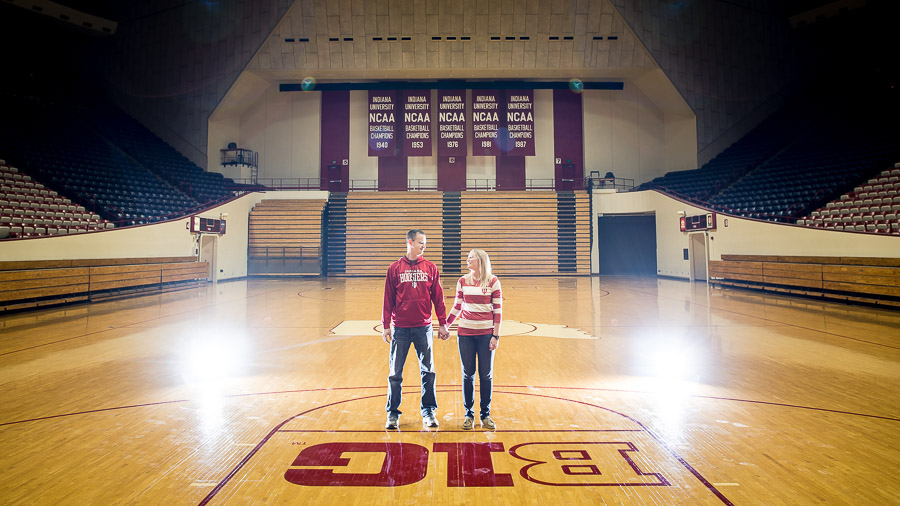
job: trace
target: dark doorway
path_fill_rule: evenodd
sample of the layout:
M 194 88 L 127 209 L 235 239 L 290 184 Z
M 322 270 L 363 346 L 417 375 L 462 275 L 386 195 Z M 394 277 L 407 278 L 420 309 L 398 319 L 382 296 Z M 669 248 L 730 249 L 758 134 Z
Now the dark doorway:
M 630 215 L 628 216 L 598 216 L 597 236 L 599 257 L 599 274 L 604 275 L 657 275 L 657 251 L 655 215 Z
M 571 163 L 563 163 L 561 169 L 561 174 L 560 183 L 557 189 L 560 191 L 567 191 L 579 189 L 580 185 L 577 180 L 577 168 L 575 164 Z
M 330 164 L 327 168 L 328 185 L 327 187 L 330 192 L 346 192 L 348 187 L 344 180 L 343 181 L 341 166 L 337 164 Z

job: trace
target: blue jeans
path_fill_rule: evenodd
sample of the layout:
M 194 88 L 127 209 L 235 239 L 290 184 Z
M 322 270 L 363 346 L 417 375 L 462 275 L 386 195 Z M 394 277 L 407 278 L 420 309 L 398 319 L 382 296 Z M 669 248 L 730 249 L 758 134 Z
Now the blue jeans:
M 411 343 L 415 348 L 421 376 L 421 404 L 420 409 L 423 416 L 434 413 L 437 407 L 435 391 L 435 381 L 436 377 L 433 361 L 433 330 L 432 325 L 410 328 L 392 328 L 389 365 L 390 372 L 386 411 L 390 414 L 401 415 L 399 408 L 402 398 L 402 373 Z
M 462 385 L 465 416 L 474 418 L 474 381 L 476 369 L 476 357 L 480 389 L 480 417 L 483 418 L 490 415 L 490 408 L 492 396 L 492 386 L 494 351 L 489 349 L 491 334 L 473 336 L 458 336 L 458 345 L 462 368 Z

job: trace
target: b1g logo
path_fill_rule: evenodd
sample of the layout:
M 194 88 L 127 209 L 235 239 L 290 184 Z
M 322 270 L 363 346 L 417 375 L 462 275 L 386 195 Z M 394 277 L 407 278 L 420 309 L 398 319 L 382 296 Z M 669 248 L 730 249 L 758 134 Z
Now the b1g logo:
M 355 442 L 332 442 L 311 446 L 300 452 L 284 476 L 289 483 L 306 486 L 354 486 L 393 487 L 412 484 L 424 479 L 428 469 L 429 451 L 422 445 L 397 442 L 377 443 Z M 537 484 L 555 486 L 668 486 L 669 482 L 660 474 L 642 471 L 631 456 L 639 450 L 631 441 L 608 441 L 604 442 L 534 442 L 518 444 L 509 449 L 508 455 L 524 463 L 518 472 L 524 479 Z M 432 453 L 447 455 L 447 487 L 512 487 L 514 483 L 511 474 L 494 472 L 494 458 L 506 455 L 503 443 L 436 443 L 432 446 Z M 374 473 L 335 472 L 349 466 L 353 459 L 372 458 L 374 454 L 381 454 L 382 462 L 380 472 Z

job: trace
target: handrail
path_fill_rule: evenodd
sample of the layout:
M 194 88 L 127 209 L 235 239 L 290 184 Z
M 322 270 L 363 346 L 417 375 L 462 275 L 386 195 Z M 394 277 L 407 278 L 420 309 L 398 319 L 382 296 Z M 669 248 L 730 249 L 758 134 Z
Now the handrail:
M 438 191 L 438 179 L 409 179 L 407 184 L 408 190 L 413 191 Z
M 264 190 L 272 189 L 273 190 L 322 190 L 322 178 L 259 178 L 255 181 L 250 178 L 236 178 L 232 180 L 237 184 L 253 186 L 262 186 Z
M 355 179 L 350 181 L 350 191 L 378 191 L 378 179 Z
M 628 178 L 620 178 L 616 177 L 612 178 L 598 177 L 593 177 L 589 176 L 584 178 L 584 187 L 590 190 L 595 189 L 613 189 L 624 192 L 633 191 L 635 187 L 634 183 L 634 179 Z
M 267 262 L 270 258 L 276 260 L 283 260 L 289 258 L 317 258 L 321 256 L 321 248 L 314 246 L 306 246 L 299 245 L 295 246 L 249 246 L 248 250 L 249 257 L 257 259 L 265 258 Z M 316 252 L 316 256 L 314 257 L 304 255 L 304 249 L 308 250 L 312 250 Z M 281 255 L 277 256 L 270 254 L 270 250 L 276 251 L 281 250 Z M 288 255 L 288 250 L 297 250 L 299 255 Z M 255 252 L 257 253 L 261 251 L 264 253 L 263 255 L 253 254 Z
M 234 178 L 236 185 L 226 187 L 231 191 L 238 191 L 299 190 L 322 190 L 322 178 L 259 178 L 255 183 L 249 178 Z M 573 189 L 608 188 L 614 188 L 620 191 L 632 191 L 634 187 L 634 179 L 626 178 L 597 178 L 586 177 L 572 179 Z M 413 178 L 407 180 L 406 188 L 402 187 L 386 189 L 381 191 L 440 191 L 437 178 Z M 467 178 L 466 183 L 466 190 L 475 191 L 497 191 L 497 182 L 495 178 Z M 527 178 L 523 189 L 528 191 L 545 190 L 551 191 L 557 189 L 556 178 Z M 350 179 L 349 191 L 377 191 L 381 190 L 378 179 Z
M 496 190 L 496 179 L 481 179 L 478 178 L 474 179 L 466 179 L 466 190 L 483 190 L 487 191 Z

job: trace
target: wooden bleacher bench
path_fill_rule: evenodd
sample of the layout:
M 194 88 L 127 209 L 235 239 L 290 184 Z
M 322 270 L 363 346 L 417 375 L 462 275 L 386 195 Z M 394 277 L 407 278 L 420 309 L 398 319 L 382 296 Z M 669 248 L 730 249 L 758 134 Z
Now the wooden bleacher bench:
M 589 196 L 585 193 L 575 195 L 576 215 L 572 237 L 577 246 L 570 256 L 578 266 L 575 272 L 560 273 L 560 213 L 558 195 L 554 192 L 462 192 L 459 197 L 459 266 L 443 266 L 443 253 L 454 259 L 455 253 L 443 251 L 444 245 L 453 242 L 452 236 L 444 237 L 444 195 L 440 192 L 357 192 L 348 194 L 346 212 L 345 275 L 383 276 L 389 264 L 405 253 L 404 236 L 410 228 L 419 228 L 427 232 L 427 247 L 425 255 L 443 272 L 466 272 L 465 261 L 468 251 L 474 248 L 484 249 L 490 253 L 497 275 L 545 275 L 588 274 L 590 270 L 590 233 Z
M 248 242 L 248 255 L 252 275 L 318 275 L 320 271 L 319 265 L 322 255 L 322 231 L 323 211 L 326 203 L 325 199 L 269 199 L 260 201 L 251 211 L 249 217 Z M 294 267 L 287 268 L 286 263 L 291 263 Z
M 61 260 L 0 262 L 0 311 L 87 300 L 120 293 L 124 290 L 157 290 L 170 287 L 186 281 L 206 281 L 209 276 L 209 263 L 197 261 L 196 257 L 159 257 L 148 258 Z
M 709 262 L 710 284 L 732 286 L 820 297 L 840 300 L 864 302 L 881 305 L 900 307 L 900 258 L 788 256 L 740 255 L 722 255 L 722 260 Z
M 462 193 L 461 200 L 462 271 L 465 272 L 465 257 L 471 248 L 485 249 L 490 254 L 495 273 L 499 275 L 541 275 L 590 274 L 590 233 L 589 194 L 575 193 L 576 224 L 574 234 L 576 271 L 569 273 L 560 272 L 560 212 L 557 192 L 525 192 Z
M 427 242 L 425 257 L 436 265 L 438 269 L 442 270 L 443 206 L 441 192 L 354 192 L 347 196 L 346 235 L 346 276 L 384 276 L 389 265 L 405 254 L 405 235 L 410 229 L 417 228 L 426 232 Z

